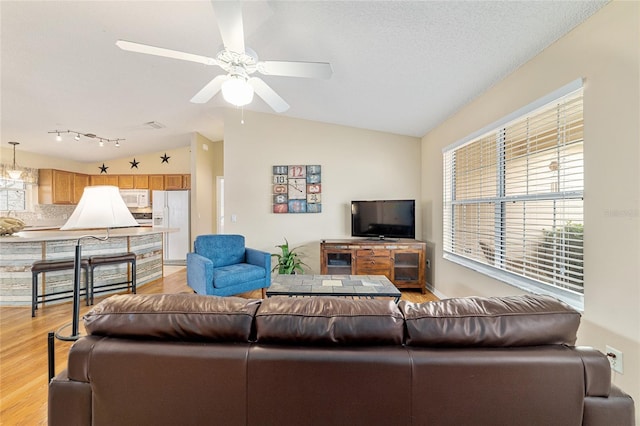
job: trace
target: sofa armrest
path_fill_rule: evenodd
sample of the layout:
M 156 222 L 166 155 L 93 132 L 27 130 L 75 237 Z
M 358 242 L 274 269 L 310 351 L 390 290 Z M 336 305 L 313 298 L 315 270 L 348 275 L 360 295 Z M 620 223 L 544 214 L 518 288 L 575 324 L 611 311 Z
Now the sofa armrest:
M 83 425 L 90 425 L 92 416 L 92 394 L 91 385 L 88 383 L 69 380 L 67 376 L 67 371 L 65 370 L 52 379 L 49 384 L 48 395 L 48 425 L 52 426 Z
M 591 347 L 583 346 L 579 346 L 574 348 L 579 356 L 581 357 L 585 373 L 585 396 L 609 397 L 611 390 L 611 371 L 609 363 L 605 355 L 599 351 Z
M 245 248 L 246 263 L 247 263 L 265 268 L 265 288 L 269 287 L 271 282 L 271 257 L 270 253 L 250 248 Z
M 636 424 L 635 419 L 635 409 L 633 399 L 627 394 L 615 385 L 611 385 L 611 391 L 608 397 L 586 397 L 584 403 L 584 411 L 583 426 L 606 426 L 610 425 L 623 426 L 633 426 Z
M 186 255 L 187 267 L 187 283 L 197 294 L 213 294 L 213 262 L 209 259 L 196 253 L 191 252 Z

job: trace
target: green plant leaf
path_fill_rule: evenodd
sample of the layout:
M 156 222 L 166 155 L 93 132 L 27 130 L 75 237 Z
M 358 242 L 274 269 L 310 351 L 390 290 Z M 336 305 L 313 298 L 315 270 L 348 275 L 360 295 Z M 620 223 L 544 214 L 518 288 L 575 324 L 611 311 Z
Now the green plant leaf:
M 281 250 L 281 254 L 272 254 L 271 256 L 277 259 L 276 265 L 272 268 L 272 272 L 277 270 L 279 274 L 292 274 L 297 271 L 304 273 L 303 265 L 309 267 L 301 259 L 296 251 L 296 248 L 290 249 L 288 241 L 285 237 L 285 244 L 278 245 L 274 246 Z

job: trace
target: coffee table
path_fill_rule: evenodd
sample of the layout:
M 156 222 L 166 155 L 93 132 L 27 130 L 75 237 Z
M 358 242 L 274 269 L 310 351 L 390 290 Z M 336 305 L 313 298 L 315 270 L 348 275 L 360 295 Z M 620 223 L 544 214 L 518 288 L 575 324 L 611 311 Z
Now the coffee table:
M 266 297 L 279 296 L 332 296 L 356 298 L 393 298 L 397 304 L 402 294 L 385 275 L 277 275 L 272 278 L 272 283 L 266 291 Z

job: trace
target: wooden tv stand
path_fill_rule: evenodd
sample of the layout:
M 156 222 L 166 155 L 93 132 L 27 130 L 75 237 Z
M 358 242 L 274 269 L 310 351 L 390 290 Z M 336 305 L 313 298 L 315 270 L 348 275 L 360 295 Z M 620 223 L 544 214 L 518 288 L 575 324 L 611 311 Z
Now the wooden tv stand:
M 420 289 L 422 293 L 426 293 L 425 270 L 426 242 L 409 239 L 384 240 L 346 239 L 344 240 L 322 240 L 320 246 L 321 250 L 321 274 L 328 275 L 384 275 L 400 289 Z

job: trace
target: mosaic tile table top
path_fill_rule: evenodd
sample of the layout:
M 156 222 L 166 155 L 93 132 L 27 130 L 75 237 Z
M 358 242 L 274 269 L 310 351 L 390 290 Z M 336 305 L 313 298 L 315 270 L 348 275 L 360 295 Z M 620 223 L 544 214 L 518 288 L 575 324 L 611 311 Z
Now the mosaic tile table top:
M 375 298 L 379 297 L 392 298 L 397 302 L 401 296 L 400 291 L 383 275 L 274 275 L 271 285 L 266 292 L 267 297 L 278 296 L 332 296 L 356 298 Z

